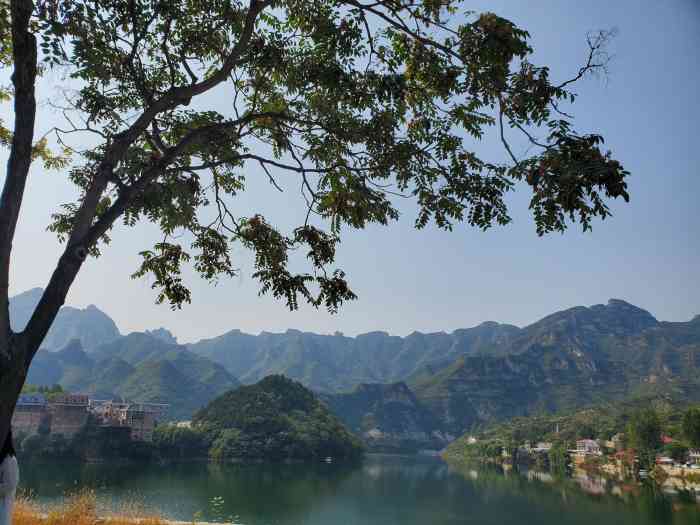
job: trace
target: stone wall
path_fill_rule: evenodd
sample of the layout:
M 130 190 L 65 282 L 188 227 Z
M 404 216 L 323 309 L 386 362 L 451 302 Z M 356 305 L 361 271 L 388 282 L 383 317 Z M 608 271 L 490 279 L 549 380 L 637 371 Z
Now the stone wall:
M 22 433 L 31 434 L 38 433 L 41 426 L 49 430 L 51 423 L 51 415 L 46 409 L 46 407 L 32 406 L 29 407 L 17 406 L 12 417 L 12 427 L 15 434 Z
M 144 441 L 148 442 L 152 441 L 153 432 L 155 427 L 155 419 L 154 414 L 143 411 L 135 411 L 127 410 L 126 413 L 125 425 L 131 427 L 131 439 L 137 441 Z
M 51 427 L 51 432 L 55 434 L 61 434 L 67 438 L 72 437 L 86 425 L 89 413 L 86 406 L 74 405 L 66 405 L 54 404 L 50 408 L 52 414 Z

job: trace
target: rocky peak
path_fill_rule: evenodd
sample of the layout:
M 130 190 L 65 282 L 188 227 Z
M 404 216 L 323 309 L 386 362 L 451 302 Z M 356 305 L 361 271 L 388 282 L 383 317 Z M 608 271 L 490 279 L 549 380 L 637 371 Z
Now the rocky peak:
M 177 339 L 167 328 L 162 327 L 157 329 L 151 330 L 146 330 L 146 334 L 161 340 L 169 344 L 177 344 Z
M 92 362 L 84 350 L 81 340 L 76 338 L 69 341 L 67 345 L 60 350 L 56 352 L 56 356 L 64 363 L 70 365 L 80 365 Z

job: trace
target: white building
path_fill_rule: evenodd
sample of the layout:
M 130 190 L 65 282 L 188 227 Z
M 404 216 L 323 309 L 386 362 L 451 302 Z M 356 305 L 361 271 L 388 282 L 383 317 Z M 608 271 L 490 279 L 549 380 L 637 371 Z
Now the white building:
M 576 453 L 586 455 L 602 455 L 601 449 L 599 444 L 596 440 L 588 439 L 584 439 L 576 441 Z

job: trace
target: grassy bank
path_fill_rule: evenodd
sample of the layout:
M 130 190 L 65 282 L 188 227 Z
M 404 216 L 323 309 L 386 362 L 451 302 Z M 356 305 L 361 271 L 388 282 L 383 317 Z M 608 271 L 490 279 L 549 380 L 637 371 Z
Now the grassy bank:
M 67 497 L 63 503 L 49 509 L 41 509 L 29 498 L 18 498 L 13 515 L 13 525 L 169 525 L 205 525 L 204 522 L 173 522 L 145 512 L 135 505 L 131 509 L 127 506 L 112 514 L 98 514 L 95 495 L 90 491 L 83 491 L 77 494 Z

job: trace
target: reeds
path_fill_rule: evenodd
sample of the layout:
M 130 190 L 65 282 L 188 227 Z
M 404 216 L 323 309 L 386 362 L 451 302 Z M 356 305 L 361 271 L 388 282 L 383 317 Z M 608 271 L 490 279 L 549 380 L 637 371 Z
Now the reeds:
M 95 493 L 89 490 L 84 490 L 77 493 L 67 496 L 63 504 L 54 507 L 44 512 L 33 503 L 31 498 L 23 497 L 17 498 L 13 514 L 13 525 L 167 525 L 168 521 L 156 516 L 146 514 L 139 505 L 133 505 L 126 507 L 122 511 L 106 515 L 98 516 Z

